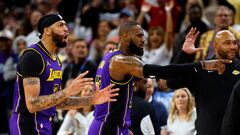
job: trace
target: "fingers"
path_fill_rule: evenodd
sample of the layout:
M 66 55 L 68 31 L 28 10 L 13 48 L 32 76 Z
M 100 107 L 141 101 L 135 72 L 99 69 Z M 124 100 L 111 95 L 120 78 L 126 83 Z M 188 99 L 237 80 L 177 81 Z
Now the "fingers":
M 194 34 L 194 39 L 196 39 L 200 33 L 198 30 L 197 33 Z
M 226 64 L 228 64 L 232 63 L 232 60 L 223 59 L 219 59 L 220 62 Z
M 98 85 L 95 84 L 95 90 L 93 91 L 99 91 L 99 89 L 100 89 Z
M 76 79 L 81 79 L 82 78 L 89 73 L 89 71 L 85 71 L 85 72 L 80 74 Z
M 116 93 L 114 93 L 120 90 L 119 88 L 115 88 L 117 89 L 113 89 L 109 91 L 110 95 L 109 93 L 110 102 L 116 102 L 118 100 L 112 97 L 115 97 L 119 95 L 120 94 Z
M 115 84 L 111 84 L 109 85 L 103 89 L 106 90 L 107 90 L 107 91 L 111 89 L 111 88 L 115 86 Z
M 116 102 L 118 100 L 116 99 L 112 99 L 111 97 L 110 102 Z
M 196 30 L 198 29 L 196 27 L 192 27 L 187 35 L 194 35 L 192 36 L 197 37 L 198 36 L 200 32 Z M 196 32 L 197 32 L 197 33 L 196 34 Z
M 196 47 L 195 52 L 202 51 L 203 51 L 203 48 L 197 48 Z
M 110 93 L 114 93 L 120 90 L 119 88 L 114 88 L 116 89 L 112 89 L 111 88 Z
M 217 61 L 215 65 L 214 64 L 214 68 L 218 71 L 218 74 L 223 74 L 223 73 L 225 70 L 225 64 L 220 62 L 221 61 Z
M 78 81 L 82 83 L 87 82 L 93 82 L 93 78 L 83 78 L 79 80 Z
M 90 85 L 91 87 L 94 83 L 91 81 L 93 80 L 89 78 L 86 78 L 76 81 L 77 84 L 74 84 L 80 87 L 86 86 Z
M 216 68 L 218 72 L 218 74 L 222 74 L 223 73 L 225 69 L 225 65 L 221 63 L 216 63 Z

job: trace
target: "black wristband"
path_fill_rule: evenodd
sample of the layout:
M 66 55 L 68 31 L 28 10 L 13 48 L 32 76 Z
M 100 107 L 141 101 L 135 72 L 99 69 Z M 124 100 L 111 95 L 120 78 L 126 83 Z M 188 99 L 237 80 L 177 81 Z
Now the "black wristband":
M 202 69 L 202 67 L 201 63 L 191 63 L 187 64 L 178 64 L 165 66 L 153 65 L 147 64 L 143 66 L 143 74 L 145 78 L 149 78 L 150 77 L 155 76 L 155 78 L 158 78 L 167 79 L 181 75 L 184 75 L 189 73 L 190 72 L 196 72 L 194 71 Z

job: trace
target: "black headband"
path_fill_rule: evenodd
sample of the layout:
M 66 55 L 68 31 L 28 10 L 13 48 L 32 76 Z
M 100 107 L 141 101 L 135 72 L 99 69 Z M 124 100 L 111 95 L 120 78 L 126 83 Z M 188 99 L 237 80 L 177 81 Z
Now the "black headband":
M 56 22 L 64 19 L 58 14 L 50 14 L 45 16 L 44 16 L 39 20 L 38 25 L 38 30 L 41 35 L 43 34 L 43 31 L 45 27 L 49 27 L 50 26 Z

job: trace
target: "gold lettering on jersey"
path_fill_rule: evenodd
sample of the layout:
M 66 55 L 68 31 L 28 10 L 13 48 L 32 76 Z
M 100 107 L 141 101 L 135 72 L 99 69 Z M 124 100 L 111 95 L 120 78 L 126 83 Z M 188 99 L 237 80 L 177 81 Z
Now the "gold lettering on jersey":
M 50 73 L 48 78 L 47 81 L 53 81 L 55 79 L 61 79 L 62 77 L 62 71 L 60 70 L 53 70 L 51 67 L 50 69 Z
M 58 84 L 55 84 L 53 89 L 54 93 L 58 92 L 59 91 Z
M 101 61 L 100 65 L 99 63 L 99 68 L 103 68 L 104 64 L 105 66 L 105 61 Z
M 101 82 L 101 76 L 99 75 L 98 74 L 95 78 L 95 84 L 99 86 L 100 88 Z

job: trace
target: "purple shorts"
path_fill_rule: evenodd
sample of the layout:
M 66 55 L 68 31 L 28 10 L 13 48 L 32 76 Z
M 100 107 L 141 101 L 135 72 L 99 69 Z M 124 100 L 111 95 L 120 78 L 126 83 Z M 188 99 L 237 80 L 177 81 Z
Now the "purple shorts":
M 120 127 L 116 125 L 109 124 L 101 121 L 99 121 L 95 119 L 94 119 L 90 126 L 88 133 L 88 135 L 129 135 L 129 131 L 127 127 Z
M 52 118 L 50 116 L 49 118 L 41 116 L 37 116 L 36 114 L 26 114 L 28 115 L 17 113 L 13 113 L 10 119 L 9 125 L 10 129 L 10 134 L 13 135 L 52 135 L 52 131 L 51 122 Z

